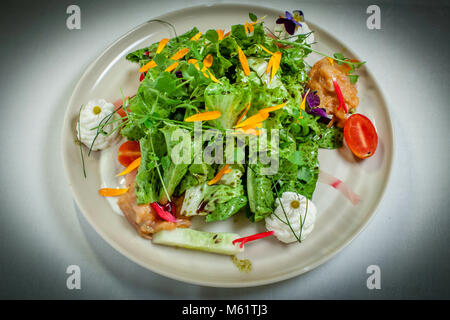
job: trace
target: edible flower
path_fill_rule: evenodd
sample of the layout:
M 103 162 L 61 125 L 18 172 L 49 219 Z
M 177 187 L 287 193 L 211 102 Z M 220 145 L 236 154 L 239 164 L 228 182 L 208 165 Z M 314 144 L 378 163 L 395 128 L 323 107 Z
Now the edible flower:
M 225 34 L 225 30 L 223 29 L 217 29 L 216 31 L 218 35 L 218 39 L 219 41 L 222 40 L 230 34 L 230 32 L 229 32 Z
M 229 167 L 229 164 L 226 164 L 216 175 L 213 179 L 208 182 L 208 185 L 212 185 L 218 182 L 222 177 L 224 175 L 231 172 L 232 171 Z
M 169 59 L 173 60 L 177 60 L 181 59 L 189 52 L 189 48 L 184 48 L 180 50 L 176 53 Z
M 247 59 L 244 53 L 240 47 L 238 45 L 238 54 L 239 60 L 240 62 L 245 75 L 247 76 L 250 74 L 250 70 Z
M 270 107 L 264 108 L 259 110 L 259 112 L 271 112 L 281 109 L 285 106 L 286 106 L 287 102 L 285 102 L 285 103 Z
M 164 38 L 159 42 L 156 52 L 157 54 L 161 53 L 164 48 L 169 41 L 169 39 L 168 38 Z
M 170 66 L 165 69 L 165 71 L 170 72 L 176 68 L 179 64 L 180 63 L 176 62 L 170 65 Z
M 247 113 L 251 105 L 251 102 L 249 102 L 248 106 L 246 108 L 238 119 L 236 123 L 236 125 L 239 124 Z
M 278 52 L 273 53 L 268 63 L 266 71 L 266 75 L 270 73 L 270 83 L 272 83 L 273 78 L 279 68 L 281 61 L 281 57 L 282 55 L 280 51 L 276 51 Z
M 158 65 L 152 60 L 150 61 L 139 69 L 139 72 L 145 72 L 152 68 L 156 67 Z M 159 43 L 156 52 L 156 54 L 159 54 L 164 48 L 169 41 L 169 39 L 165 38 L 163 38 Z M 144 54 L 148 55 L 147 52 Z
M 203 66 L 202 71 L 204 71 L 208 68 L 211 67 L 211 66 L 213 62 L 213 56 L 210 54 L 209 54 L 204 58 L 203 62 Z
M 234 131 L 237 132 L 246 134 L 250 134 L 258 136 L 262 134 L 261 127 L 262 129 L 262 124 L 263 123 L 259 122 L 257 123 L 238 128 Z M 242 120 L 247 113 L 251 105 L 251 101 L 241 115 L 236 123 L 236 126 L 241 123 Z
M 176 222 L 176 218 L 169 212 L 164 209 L 159 203 L 155 202 L 151 203 L 150 204 L 151 208 L 154 209 L 154 210 L 161 219 L 171 222 Z
M 152 60 L 150 61 L 139 69 L 139 72 L 145 72 L 152 68 L 156 67 L 158 65 Z
M 313 115 L 322 117 L 328 119 L 328 115 L 324 109 L 318 107 L 320 104 L 320 97 L 315 93 L 318 91 L 307 91 L 310 92 L 302 96 L 306 97 L 306 100 L 308 108 L 306 108 L 306 112 Z
M 122 176 L 127 174 L 131 172 L 140 166 L 141 158 L 142 157 L 140 157 L 135 160 L 123 171 L 116 176 Z
M 108 197 L 118 196 L 128 192 L 129 189 L 127 188 L 100 188 L 98 192 L 101 196 Z
M 209 69 L 206 69 L 206 71 L 209 75 L 209 77 L 213 82 L 217 83 L 221 83 L 211 72 Z M 208 75 L 203 72 L 203 74 L 204 74 L 207 79 L 208 77 Z
M 261 109 L 258 113 L 248 118 L 242 122 L 236 125 L 235 128 L 240 128 L 248 126 L 253 126 L 264 121 L 265 120 L 269 117 L 269 113 L 267 112 L 261 112 Z
M 262 122 L 257 123 L 239 128 L 237 128 L 235 132 L 252 135 L 259 136 L 263 133 L 262 128 L 263 127 Z
M 246 33 L 247 34 L 253 32 L 254 28 L 254 25 L 260 22 L 267 17 L 265 16 L 263 16 L 263 17 L 259 19 L 256 21 L 249 23 L 246 21 L 245 20 L 244 26 Z
M 190 122 L 203 121 L 214 120 L 220 117 L 221 115 L 222 114 L 218 111 L 205 111 L 207 112 L 198 113 L 189 117 L 184 120 L 186 122 Z
M 339 102 L 339 106 L 338 106 L 337 110 L 340 110 L 341 107 L 343 107 L 345 113 L 347 113 L 348 112 L 347 107 L 344 100 L 341 89 L 340 88 L 337 82 L 336 78 L 333 77 L 333 83 L 337 97 Z
M 200 71 L 200 67 L 198 63 L 198 61 L 199 60 L 195 59 L 192 58 L 188 60 L 189 65 L 190 64 L 194 64 L 195 68 Z
M 305 96 L 303 97 L 300 107 L 300 109 L 306 112 L 305 108 L 306 102 L 306 97 L 307 97 L 310 90 L 309 88 L 308 91 L 307 91 Z M 303 117 L 303 116 L 301 113 L 299 119 L 302 119 Z
M 260 233 L 245 237 L 236 239 L 231 242 L 234 244 L 240 242 L 240 248 L 243 248 L 244 244 L 250 241 L 252 241 L 270 236 L 274 234 L 274 230 Z
M 303 12 L 299 10 L 297 10 L 293 11 L 294 15 L 293 15 L 288 11 L 285 12 L 285 18 L 281 17 L 279 17 L 276 21 L 277 24 L 284 24 L 285 29 L 290 35 L 294 34 L 296 29 L 298 26 L 302 26 L 299 22 L 299 21 L 303 21 Z
M 202 32 L 198 32 L 197 34 L 193 36 L 190 40 L 194 41 L 198 41 L 202 34 Z

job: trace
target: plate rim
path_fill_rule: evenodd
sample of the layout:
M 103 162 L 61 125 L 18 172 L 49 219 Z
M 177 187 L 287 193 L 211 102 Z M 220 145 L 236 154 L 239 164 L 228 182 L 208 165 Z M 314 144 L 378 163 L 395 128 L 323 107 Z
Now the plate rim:
M 383 183 L 381 194 L 374 204 L 373 208 L 368 217 L 363 220 L 361 225 L 353 235 L 349 237 L 334 249 L 306 267 L 281 275 L 262 280 L 253 280 L 246 282 L 217 282 L 206 280 L 198 280 L 189 278 L 173 273 L 168 272 L 163 269 L 146 264 L 130 254 L 100 228 L 90 216 L 85 213 L 87 209 L 83 205 L 79 196 L 73 187 L 72 181 L 69 168 L 69 162 L 65 150 L 67 140 L 66 135 L 70 121 L 67 120 L 70 113 L 70 107 L 73 103 L 76 93 L 86 77 L 99 61 L 106 55 L 109 50 L 122 40 L 134 32 L 143 27 L 154 19 L 163 19 L 173 15 L 179 14 L 187 10 L 191 11 L 199 9 L 227 7 L 236 7 L 240 10 L 253 8 L 259 10 L 265 10 L 276 11 L 282 14 L 282 11 L 276 8 L 266 6 L 250 4 L 226 3 L 216 3 L 191 6 L 185 8 L 169 11 L 146 21 L 134 27 L 116 39 L 103 49 L 99 55 L 87 65 L 73 89 L 65 109 L 61 138 L 61 151 L 65 176 L 72 191 L 72 195 L 84 218 L 88 221 L 90 225 L 108 245 L 127 258 L 145 269 L 168 278 L 186 283 L 210 287 L 223 288 L 234 288 L 253 287 L 271 284 L 281 282 L 293 278 L 310 271 L 330 260 L 345 248 L 365 230 L 376 214 L 380 204 L 386 195 L 386 191 L 391 181 L 392 169 L 394 164 L 396 148 L 395 147 L 395 132 L 388 106 L 387 100 L 379 85 L 377 80 L 366 65 L 364 70 L 373 82 L 375 89 L 386 108 L 387 119 L 389 120 L 388 126 L 391 132 L 391 152 L 387 157 L 386 178 Z M 347 44 L 325 30 L 311 20 L 311 24 L 319 31 L 328 37 L 338 40 L 352 56 L 358 57 L 355 53 Z

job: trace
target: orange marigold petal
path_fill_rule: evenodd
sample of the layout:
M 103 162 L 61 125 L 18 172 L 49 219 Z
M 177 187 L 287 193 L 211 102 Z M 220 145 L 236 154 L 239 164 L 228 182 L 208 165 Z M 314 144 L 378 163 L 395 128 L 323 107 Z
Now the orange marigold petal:
M 145 72 L 152 68 L 156 67 L 158 65 L 152 60 L 150 61 L 139 69 L 139 72 Z
M 238 56 L 243 70 L 245 75 L 247 76 L 250 74 L 250 70 L 247 59 L 244 53 L 240 47 L 238 45 Z
M 286 101 L 285 103 L 270 107 L 264 108 L 259 110 L 259 112 L 270 112 L 278 110 L 283 108 L 287 103 Z
M 172 60 L 178 60 L 182 58 L 189 52 L 189 48 L 184 48 L 180 50 L 171 57 Z
M 198 41 L 202 34 L 202 32 L 198 32 L 197 34 L 193 36 L 190 40 L 194 41 Z
M 224 34 L 225 30 L 223 29 L 217 29 L 216 31 L 218 35 L 218 40 L 223 40 L 224 38 Z
M 242 120 L 247 113 L 251 105 L 251 103 L 250 101 L 248 105 L 239 118 L 236 123 L 237 126 Z
M 209 69 L 206 69 L 206 70 L 208 73 L 211 80 L 216 83 L 221 83 L 211 72 Z
M 103 189 L 99 189 L 98 192 L 101 196 L 108 197 L 118 196 L 128 192 L 129 188 L 101 188 Z
M 269 117 L 269 113 L 267 112 L 258 112 L 258 113 L 248 118 L 242 122 L 236 125 L 235 128 L 239 128 L 249 126 L 251 126 L 264 121 L 265 120 Z
M 221 179 L 224 174 L 229 173 L 233 170 L 229 169 L 229 164 L 226 164 L 216 175 L 213 179 L 208 182 L 208 185 L 212 185 L 216 183 Z
M 122 176 L 127 174 L 131 172 L 140 166 L 141 158 L 142 157 L 140 157 L 135 160 L 123 171 L 116 176 Z
M 213 56 L 210 54 L 209 54 L 204 58 L 203 63 L 204 67 L 208 68 L 211 67 L 211 66 L 213 62 Z
M 222 114 L 218 111 L 207 111 L 205 112 L 199 113 L 189 117 L 184 120 L 186 122 L 206 121 L 210 120 L 214 120 L 220 117 L 221 115 Z
M 165 69 L 165 71 L 170 72 L 175 69 L 178 65 L 180 63 L 176 62 L 170 65 L 170 66 Z
M 260 44 L 258 45 L 266 52 L 272 55 L 274 54 L 274 53 L 270 51 L 266 48 Z
M 169 41 L 169 39 L 165 38 L 164 38 L 159 42 L 156 52 L 158 55 L 164 48 Z
M 194 64 L 195 68 L 200 71 L 200 67 L 198 63 L 198 60 L 196 59 L 190 59 L 189 58 L 188 63 L 193 64 Z
M 272 57 L 273 58 L 274 58 L 271 68 L 271 72 L 270 83 L 272 82 L 273 78 L 278 70 L 281 62 L 281 52 L 277 51 L 277 53 L 276 51 Z
M 308 94 L 310 91 L 310 89 L 308 89 L 301 103 L 300 108 L 300 109 L 305 110 L 306 100 L 306 98 Z

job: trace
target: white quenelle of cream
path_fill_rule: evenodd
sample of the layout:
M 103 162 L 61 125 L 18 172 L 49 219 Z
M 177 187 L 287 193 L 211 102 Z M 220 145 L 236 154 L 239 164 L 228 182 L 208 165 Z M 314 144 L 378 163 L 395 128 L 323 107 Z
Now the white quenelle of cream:
M 301 235 L 300 239 L 303 240 L 313 231 L 317 210 L 313 203 L 305 197 L 294 192 L 284 192 L 281 197 L 276 199 L 276 208 L 274 213 L 265 218 L 265 222 L 267 230 L 274 231 L 274 235 L 281 241 L 285 243 L 289 243 L 297 241 L 297 240 L 287 222 L 286 215 L 292 228 L 296 233 L 298 238 L 301 229 Z
M 107 148 L 116 142 L 118 138 L 118 130 L 110 135 L 97 134 L 97 130 L 92 128 L 97 127 L 103 119 L 112 113 L 115 108 L 113 104 L 107 102 L 103 99 L 95 99 L 90 101 L 85 105 L 82 108 L 80 112 L 79 122 L 77 126 L 77 134 L 83 144 L 90 148 L 92 144 L 92 151 L 102 150 Z M 114 114 L 108 122 L 111 122 L 103 128 L 104 131 L 109 133 L 119 125 L 118 121 L 112 122 L 118 119 L 120 115 Z

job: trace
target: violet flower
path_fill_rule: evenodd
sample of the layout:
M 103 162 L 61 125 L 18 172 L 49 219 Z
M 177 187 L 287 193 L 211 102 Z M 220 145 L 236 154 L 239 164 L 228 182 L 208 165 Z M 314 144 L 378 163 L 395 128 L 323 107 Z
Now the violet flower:
M 285 12 L 285 18 L 279 17 L 276 21 L 277 24 L 284 24 L 285 28 L 286 31 L 291 35 L 293 35 L 297 26 L 302 26 L 296 19 L 297 16 L 299 20 L 303 17 L 303 15 L 302 11 L 298 10 L 293 11 L 295 17 L 288 11 Z
M 318 91 L 309 91 L 308 95 L 306 97 L 306 101 L 308 106 L 305 111 L 309 114 L 322 117 L 328 119 L 328 116 L 326 112 L 323 108 L 317 108 L 320 104 L 320 97 L 315 93 Z M 305 95 L 301 96 L 304 97 L 304 96 Z

